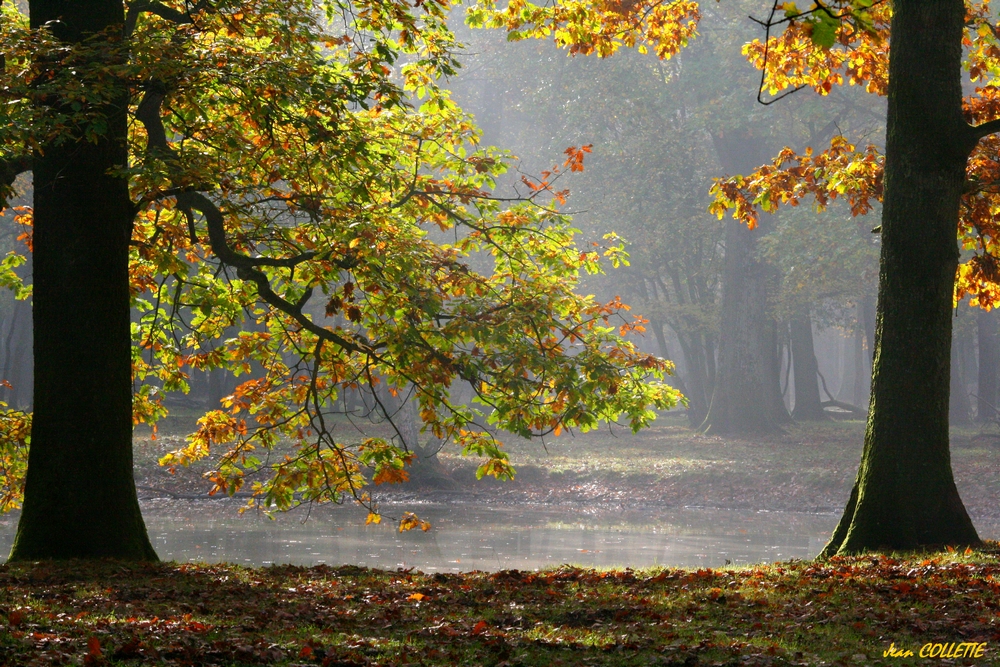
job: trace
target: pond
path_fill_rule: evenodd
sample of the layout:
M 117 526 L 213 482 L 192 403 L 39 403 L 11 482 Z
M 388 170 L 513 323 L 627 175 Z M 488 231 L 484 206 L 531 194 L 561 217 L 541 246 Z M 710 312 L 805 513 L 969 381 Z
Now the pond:
M 593 567 L 642 567 L 655 565 L 705 567 L 813 557 L 822 548 L 836 523 L 838 516 L 777 512 L 755 512 L 693 508 L 651 511 L 588 511 L 575 507 L 471 507 L 452 504 L 382 505 L 385 520 L 379 525 L 364 525 L 364 512 L 352 507 L 314 507 L 307 521 L 304 514 L 283 515 L 274 520 L 251 512 L 238 516 L 228 501 L 144 503 L 144 513 L 152 543 L 162 560 L 228 562 L 259 566 L 278 563 L 339 565 L 346 564 L 392 569 L 413 568 L 427 572 L 542 568 L 567 563 Z M 432 524 L 430 530 L 399 533 L 390 517 L 397 516 L 410 509 Z M 8 553 L 16 524 L 16 515 L 0 519 L 0 553 Z
M 280 515 L 275 521 L 254 513 L 236 514 L 237 503 L 222 501 L 148 501 L 143 504 L 148 530 L 157 553 L 163 560 L 225 562 L 259 566 L 274 564 L 349 564 L 387 569 L 414 568 L 426 572 L 515 569 L 530 570 L 567 563 L 590 567 L 645 567 L 649 566 L 712 567 L 815 557 L 829 537 L 840 515 L 691 508 L 650 510 L 592 511 L 571 506 L 487 507 L 450 504 L 382 505 L 386 517 L 381 525 L 364 525 L 365 512 L 353 507 L 316 507 L 305 522 L 305 514 Z M 399 533 L 390 517 L 412 510 L 431 523 L 431 530 Z M 0 518 L 0 554 L 9 552 L 17 516 Z M 996 526 L 979 526 L 983 538 L 997 535 Z

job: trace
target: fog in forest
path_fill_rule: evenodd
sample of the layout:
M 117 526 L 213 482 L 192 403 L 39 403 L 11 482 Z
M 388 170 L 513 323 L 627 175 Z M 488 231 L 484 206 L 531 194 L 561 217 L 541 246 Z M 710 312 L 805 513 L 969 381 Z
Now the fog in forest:
M 650 428 L 635 434 L 617 425 L 529 440 L 498 433 L 518 474 L 513 481 L 475 480 L 476 463 L 421 428 L 414 399 L 362 390 L 341 397 L 347 414 L 338 429 L 348 440 L 372 435 L 399 440 L 417 455 L 408 483 L 372 487 L 386 521 L 365 526 L 365 512 L 350 505 L 301 508 L 273 522 L 256 512 L 237 513 L 248 493 L 207 497 L 206 462 L 169 473 L 156 460 L 183 443 L 204 410 L 217 408 L 248 376 L 225 370 L 190 370 L 190 391 L 170 393 L 157 434 L 141 425 L 135 431 L 135 477 L 150 536 L 161 558 L 244 562 L 343 563 L 430 571 L 528 569 L 567 562 L 602 566 L 717 565 L 815 556 L 827 541 L 848 498 L 860 459 L 869 402 L 879 265 L 879 209 L 855 216 L 841 198 L 819 211 L 811 201 L 762 216 L 756 230 L 709 211 L 714 179 L 752 172 L 787 148 L 824 150 L 835 136 L 884 148 L 885 102 L 857 87 L 839 86 L 823 97 L 806 88 L 768 105 L 771 95 L 739 50 L 762 29 L 747 18 L 746 3 L 705 3 L 698 38 L 669 61 L 625 49 L 612 58 L 572 57 L 543 40 L 509 41 L 502 32 L 455 27 L 463 48 L 460 73 L 445 85 L 481 128 L 481 143 L 516 156 L 516 166 L 500 180 L 494 195 L 522 198 L 545 172 L 558 172 L 555 188 L 569 190 L 561 212 L 572 214 L 580 248 L 601 246 L 610 232 L 624 239 L 629 264 L 582 278 L 580 291 L 604 302 L 619 298 L 648 322 L 629 339 L 677 366 L 668 381 L 686 396 L 686 406 L 662 412 Z M 1000 314 L 970 307 L 966 300 L 954 309 L 951 384 L 952 461 L 960 493 L 983 538 L 1000 538 L 998 451 L 1000 447 Z M 0 398 L 13 408 L 31 409 L 31 305 L 3 289 L 0 299 Z M 8 210 L 0 242 L 5 251 L 20 247 L 23 230 Z M 395 522 L 409 511 L 430 522 L 430 530 L 398 533 Z M 17 512 L 0 517 L 0 552 L 12 542 Z M 587 147 L 582 172 L 564 165 L 569 148 Z M 457 382 L 452 396 L 470 402 L 473 391 Z M 25 184 L 17 206 L 31 203 Z M 30 262 L 16 271 L 30 275 Z

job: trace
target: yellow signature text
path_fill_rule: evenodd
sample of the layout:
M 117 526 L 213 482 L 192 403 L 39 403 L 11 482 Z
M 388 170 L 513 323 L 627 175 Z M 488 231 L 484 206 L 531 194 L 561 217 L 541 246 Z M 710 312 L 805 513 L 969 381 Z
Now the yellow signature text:
M 936 658 L 947 659 L 973 657 L 978 658 L 985 656 L 987 643 L 967 642 L 953 643 L 925 643 L 919 650 L 919 658 Z M 894 642 L 883 652 L 883 657 L 900 658 L 915 656 L 913 650 L 895 647 Z
M 919 652 L 919 657 L 935 657 L 947 659 L 969 657 L 984 657 L 987 643 L 966 642 L 958 643 L 952 643 L 927 643 L 922 646 Z

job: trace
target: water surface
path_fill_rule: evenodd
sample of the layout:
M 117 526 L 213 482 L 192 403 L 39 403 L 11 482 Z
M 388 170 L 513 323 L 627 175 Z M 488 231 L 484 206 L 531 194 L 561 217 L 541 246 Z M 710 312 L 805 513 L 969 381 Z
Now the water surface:
M 671 566 L 706 567 L 814 557 L 825 543 L 837 521 L 838 516 L 779 512 L 756 512 L 694 508 L 652 511 L 588 511 L 575 507 L 469 507 L 451 504 L 381 508 L 386 517 L 381 525 L 364 525 L 364 512 L 352 507 L 314 507 L 307 521 L 304 513 L 281 515 L 275 520 L 253 513 L 238 515 L 229 501 L 174 502 L 144 502 L 144 514 L 152 543 L 162 560 L 228 562 L 258 566 L 274 564 L 348 564 L 389 569 L 415 568 L 426 572 L 515 569 L 535 569 L 567 563 L 595 567 L 624 567 Z M 431 530 L 399 533 L 392 518 L 409 509 L 431 523 Z M 9 552 L 17 516 L 0 519 L 0 554 Z
M 190 502 L 151 500 L 142 505 L 152 543 L 162 560 L 226 562 L 257 566 L 276 564 L 349 564 L 387 569 L 412 568 L 427 572 L 516 569 L 529 570 L 568 564 L 592 567 L 646 567 L 650 566 L 705 567 L 812 558 L 822 549 L 840 515 L 691 508 L 648 510 L 591 511 L 577 506 L 488 507 L 451 504 L 382 505 L 386 519 L 379 525 L 364 525 L 365 512 L 355 507 L 316 507 L 309 513 L 279 515 L 275 521 L 255 513 L 237 514 L 239 503 L 227 500 Z M 392 519 L 408 509 L 431 523 L 431 530 L 399 533 Z M 12 542 L 17 515 L 0 516 L 0 553 L 7 554 Z M 976 521 L 982 538 L 1000 536 L 1000 525 Z

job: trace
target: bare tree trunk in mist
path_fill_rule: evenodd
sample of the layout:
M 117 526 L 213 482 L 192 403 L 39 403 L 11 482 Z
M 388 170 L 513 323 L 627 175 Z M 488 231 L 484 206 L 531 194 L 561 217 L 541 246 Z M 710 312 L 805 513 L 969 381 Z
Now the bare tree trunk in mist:
M 837 392 L 836 399 L 843 402 L 855 404 L 854 391 L 854 387 L 856 368 L 856 358 L 857 354 L 856 347 L 857 340 L 856 331 L 852 330 L 850 338 L 845 337 L 841 344 L 841 362 L 840 366 L 841 374 L 841 379 L 840 386 Z
M 956 331 L 953 337 L 951 353 L 949 423 L 957 425 L 965 425 L 971 423 L 972 408 L 970 398 L 967 389 L 966 376 L 963 358 L 966 345 L 970 342 L 968 335 L 963 332 Z
M 976 421 L 980 423 L 987 423 L 997 419 L 998 397 L 997 382 L 1000 371 L 1000 332 L 998 328 L 997 311 L 986 311 L 981 309 L 976 312 L 976 324 L 978 343 L 978 372 Z
M 695 428 L 701 425 L 707 414 L 710 396 L 709 379 L 707 374 L 706 351 L 702 344 L 703 336 L 699 335 L 686 336 L 677 335 L 683 357 L 683 369 L 670 379 L 688 399 L 686 414 L 690 425 Z M 651 323 L 661 356 L 668 359 L 673 359 L 667 342 L 663 322 L 652 321 Z
M 827 420 L 828 416 L 822 408 L 818 383 L 818 365 L 815 354 L 811 317 L 807 305 L 798 311 L 790 320 L 790 335 L 792 351 L 795 393 L 795 401 L 792 416 L 796 421 L 818 421 Z
M 379 389 L 379 397 L 386 414 L 406 449 L 414 455 L 414 460 L 407 469 L 411 483 L 420 486 L 441 489 L 452 489 L 456 487 L 456 483 L 437 457 L 438 452 L 443 442 L 433 440 L 425 446 L 420 444 L 420 422 L 416 407 L 418 403 L 403 390 L 395 397 L 380 384 Z
M 777 353 L 776 325 L 768 310 L 768 295 L 774 284 L 774 271 L 756 258 L 756 240 L 762 234 L 760 227 L 752 230 L 734 220 L 727 222 L 723 280 L 723 290 L 718 364 L 711 403 L 701 430 L 711 434 L 754 435 L 780 432 L 781 424 L 791 422 L 780 392 L 780 366 Z M 726 173 L 747 173 L 768 158 L 762 142 L 747 131 L 713 136 L 719 161 Z
M 11 386 L 0 389 L 0 398 L 12 408 L 30 409 L 33 403 L 32 334 L 31 300 L 13 301 L 11 310 L 0 328 L 2 339 L 2 373 L 0 379 L 8 382 Z

